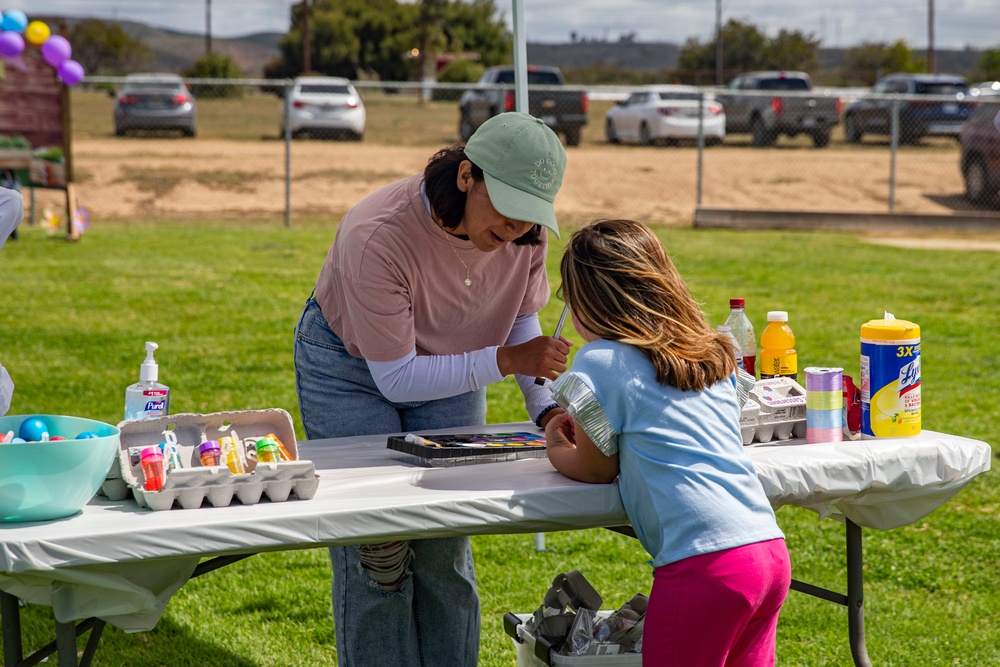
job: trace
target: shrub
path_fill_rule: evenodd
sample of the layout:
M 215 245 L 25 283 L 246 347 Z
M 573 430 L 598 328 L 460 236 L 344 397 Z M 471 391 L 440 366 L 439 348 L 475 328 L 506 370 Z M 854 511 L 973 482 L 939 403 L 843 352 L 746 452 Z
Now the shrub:
M 242 79 L 244 74 L 231 57 L 216 53 L 208 53 L 197 59 L 190 68 L 183 71 L 182 75 L 187 78 L 206 79 Z M 239 98 L 244 96 L 245 92 L 243 86 L 199 84 L 194 84 L 189 87 L 196 98 Z

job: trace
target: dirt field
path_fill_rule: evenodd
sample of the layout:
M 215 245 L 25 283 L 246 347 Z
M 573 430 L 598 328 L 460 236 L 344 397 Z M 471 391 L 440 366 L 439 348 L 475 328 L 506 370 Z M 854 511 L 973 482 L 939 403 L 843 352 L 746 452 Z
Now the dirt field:
M 282 141 L 237 141 L 163 138 L 83 139 L 73 143 L 79 203 L 89 211 L 93 223 L 197 218 L 220 219 L 284 219 L 286 146 Z M 708 207 L 816 211 L 889 212 L 890 162 L 888 146 L 836 147 L 819 150 L 792 145 L 763 149 L 728 144 L 705 150 L 701 202 Z M 662 223 L 686 224 L 692 221 L 698 195 L 698 157 L 694 147 L 641 147 L 586 144 L 568 151 L 569 167 L 555 207 L 567 223 L 612 215 Z M 289 158 L 292 177 L 290 200 L 293 217 L 338 217 L 353 203 L 382 184 L 420 171 L 436 147 L 411 146 L 397 147 L 368 143 L 305 140 L 293 142 Z M 964 199 L 956 145 L 952 142 L 904 148 L 897 154 L 895 184 L 896 213 L 949 213 L 974 210 Z M 62 206 L 62 193 L 37 190 L 37 207 Z

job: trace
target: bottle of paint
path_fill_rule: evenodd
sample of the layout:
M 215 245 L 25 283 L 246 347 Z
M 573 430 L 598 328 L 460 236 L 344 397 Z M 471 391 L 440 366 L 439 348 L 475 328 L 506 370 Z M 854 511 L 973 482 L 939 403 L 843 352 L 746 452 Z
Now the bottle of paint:
M 276 442 L 270 438 L 266 437 L 257 441 L 255 446 L 258 464 L 267 462 L 278 463 L 280 460 L 280 451 Z
M 211 440 L 200 443 L 199 447 L 199 456 L 203 467 L 220 466 L 221 450 L 219 442 L 214 440 Z
M 860 332 L 861 362 L 861 425 L 862 437 L 903 437 L 917 435 L 921 430 L 921 378 L 920 327 L 912 322 L 893 318 L 887 314 L 885 319 L 872 320 L 863 325 Z
M 164 458 L 159 446 L 152 446 L 142 449 L 141 454 L 141 465 L 144 477 L 144 489 L 147 491 L 159 491 L 163 489 L 166 479 L 166 471 L 164 463 Z
M 768 323 L 761 336 L 760 373 L 760 379 L 780 377 L 787 377 L 797 381 L 797 353 L 794 348 L 795 342 L 795 336 L 788 324 L 788 315 L 786 311 L 771 311 L 766 314 Z
M 140 381 L 126 388 L 124 418 L 128 420 L 146 419 L 164 416 L 169 414 L 169 408 L 170 388 L 158 381 L 158 366 L 154 358 L 154 352 L 159 346 L 154 342 L 145 342 L 146 358 L 140 366 Z
M 739 344 L 742 352 L 742 368 L 749 374 L 756 377 L 757 349 L 757 340 L 753 325 L 745 313 L 745 298 L 730 298 L 730 314 L 725 322 L 731 329 L 732 334 Z

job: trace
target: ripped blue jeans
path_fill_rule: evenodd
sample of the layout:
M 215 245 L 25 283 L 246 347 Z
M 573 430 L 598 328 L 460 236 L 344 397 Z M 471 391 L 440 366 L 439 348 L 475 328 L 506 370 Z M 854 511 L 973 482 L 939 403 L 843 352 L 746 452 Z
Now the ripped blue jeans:
M 333 602 L 338 664 L 342 667 L 473 667 L 478 661 L 480 613 L 470 542 L 467 537 L 425 539 L 329 548 L 333 574 Z M 314 299 L 309 298 L 295 331 L 294 354 L 298 399 L 305 432 L 309 440 L 357 435 L 419 431 L 485 423 L 486 409 L 485 389 L 445 399 L 422 402 L 391 403 L 378 391 L 364 360 L 352 357 L 328 325 Z

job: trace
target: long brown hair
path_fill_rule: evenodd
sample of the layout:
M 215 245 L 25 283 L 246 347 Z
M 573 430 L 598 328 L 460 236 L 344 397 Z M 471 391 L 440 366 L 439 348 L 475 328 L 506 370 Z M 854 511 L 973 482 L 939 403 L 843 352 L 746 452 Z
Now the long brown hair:
M 582 326 L 598 337 L 632 345 L 640 349 L 654 364 L 657 381 L 685 390 L 701 390 L 731 375 L 737 369 L 735 356 L 729 342 L 711 327 L 659 240 L 648 227 L 634 220 L 597 220 L 573 233 L 561 262 L 561 294 Z

